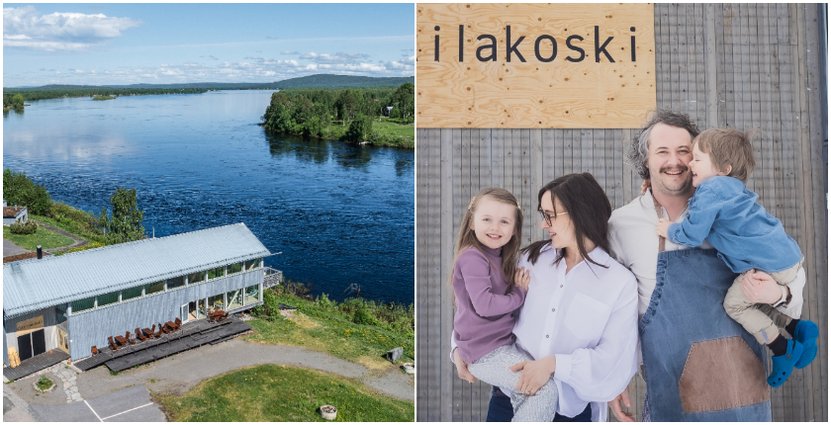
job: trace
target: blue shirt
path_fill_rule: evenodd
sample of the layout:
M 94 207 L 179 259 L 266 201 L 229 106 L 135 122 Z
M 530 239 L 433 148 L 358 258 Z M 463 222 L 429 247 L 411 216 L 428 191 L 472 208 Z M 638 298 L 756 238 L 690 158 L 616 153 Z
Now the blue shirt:
M 714 176 L 701 183 L 690 200 L 686 217 L 681 222 L 670 225 L 668 231 L 668 238 L 673 242 L 693 247 L 700 246 L 705 239 L 718 251 L 720 257 L 734 273 L 741 273 L 754 268 L 770 273 L 782 271 L 795 265 L 803 258 L 799 246 L 785 231 L 780 221 L 768 213 L 757 201 L 758 195 L 748 189 L 740 179 L 724 176 Z

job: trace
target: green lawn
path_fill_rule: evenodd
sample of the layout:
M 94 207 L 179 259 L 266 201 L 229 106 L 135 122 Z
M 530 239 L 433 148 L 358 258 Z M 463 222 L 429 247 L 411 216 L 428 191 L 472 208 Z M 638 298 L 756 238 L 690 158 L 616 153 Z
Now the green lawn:
M 384 305 L 361 299 L 352 299 L 338 304 L 323 296 L 313 300 L 304 299 L 278 289 L 264 292 L 265 306 L 258 308 L 256 318 L 248 322 L 256 332 L 246 337 L 250 341 L 271 344 L 283 344 L 300 346 L 328 353 L 343 359 L 359 363 L 371 369 L 380 370 L 393 366 L 383 357 L 386 352 L 396 347 L 403 347 L 404 353 L 397 365 L 414 360 L 413 309 L 409 307 Z M 283 317 L 276 308 L 280 303 L 298 307 L 289 317 Z
M 351 380 L 316 371 L 276 365 L 262 365 L 227 373 L 203 382 L 183 396 L 156 393 L 153 398 L 160 403 L 169 421 L 230 422 L 246 421 L 251 422 L 301 422 L 324 421 L 317 410 L 321 405 L 330 404 L 338 408 L 337 421 L 346 422 L 414 422 L 414 403 L 398 400 L 378 394 Z
M 3 228 L 3 237 L 8 240 L 21 247 L 30 250 L 35 250 L 37 245 L 41 245 L 44 249 L 48 249 L 71 245 L 74 240 L 46 229 L 42 226 L 39 226 L 34 234 L 26 235 L 22 235 L 12 234 L 7 226 Z

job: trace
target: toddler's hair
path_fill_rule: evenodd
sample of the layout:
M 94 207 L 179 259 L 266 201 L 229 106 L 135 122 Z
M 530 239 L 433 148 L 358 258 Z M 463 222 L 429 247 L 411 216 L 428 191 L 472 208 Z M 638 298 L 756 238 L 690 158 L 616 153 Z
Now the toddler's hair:
M 729 165 L 731 169 L 727 175 L 746 181 L 755 165 L 755 161 L 753 157 L 753 151 L 748 134 L 735 129 L 723 128 L 716 128 L 703 131 L 693 140 L 693 145 L 698 145 L 698 149 L 709 156 L 715 168 L 721 171 L 726 171 Z
M 507 292 L 510 292 L 513 287 L 518 254 L 521 242 L 522 218 L 522 213 L 516 197 L 508 191 L 500 188 L 487 188 L 482 190 L 475 196 L 471 200 L 460 224 L 454 255 L 454 265 L 459 252 L 467 247 L 472 246 L 484 252 L 486 248 L 476 237 L 472 227 L 473 216 L 481 200 L 487 197 L 501 203 L 515 206 L 514 230 L 513 235 L 507 244 L 502 247 L 502 269 L 504 277 L 509 284 Z

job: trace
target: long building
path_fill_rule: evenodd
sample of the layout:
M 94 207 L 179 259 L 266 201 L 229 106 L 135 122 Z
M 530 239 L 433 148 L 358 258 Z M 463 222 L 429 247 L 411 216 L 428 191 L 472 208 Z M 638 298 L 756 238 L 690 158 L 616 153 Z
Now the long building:
M 243 223 L 229 225 L 158 238 L 151 238 L 63 255 L 4 264 L 3 276 L 4 364 L 9 365 L 10 356 L 24 360 L 54 349 L 66 351 L 73 361 L 90 356 L 92 346 L 106 347 L 109 336 L 122 335 L 126 332 L 179 318 L 184 322 L 203 319 L 211 309 L 220 308 L 230 313 L 246 310 L 261 304 L 265 272 L 263 258 L 272 254 Z

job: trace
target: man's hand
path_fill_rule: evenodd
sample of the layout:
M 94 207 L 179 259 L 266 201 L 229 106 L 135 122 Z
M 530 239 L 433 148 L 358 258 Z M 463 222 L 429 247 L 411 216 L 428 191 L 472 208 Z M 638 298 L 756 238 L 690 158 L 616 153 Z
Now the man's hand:
M 752 303 L 763 304 L 773 304 L 780 300 L 782 296 L 782 290 L 780 285 L 768 274 L 754 269 L 747 272 L 741 281 L 741 289 L 745 296 L 746 300 Z
M 609 405 L 616 419 L 621 422 L 634 422 L 636 421 L 633 415 L 629 413 L 632 410 L 631 401 L 628 395 L 628 390 L 625 390 L 608 404 Z
M 453 350 L 453 361 L 455 365 L 457 372 L 459 378 L 472 384 L 477 381 L 474 375 L 472 375 L 468 369 L 467 363 L 462 359 L 460 354 L 458 348 Z
M 547 383 L 556 368 L 556 361 L 554 356 L 548 356 L 541 359 L 524 361 L 514 365 L 509 369 L 514 372 L 522 372 L 519 380 L 515 389 L 518 392 L 525 395 L 534 395 L 541 387 Z
M 656 231 L 658 235 L 662 237 L 667 238 L 668 228 L 670 226 L 670 222 L 664 218 L 660 218 L 656 227 Z
M 514 281 L 516 286 L 522 290 L 527 292 L 530 281 L 530 274 L 528 270 L 524 268 L 517 268 L 515 275 Z

